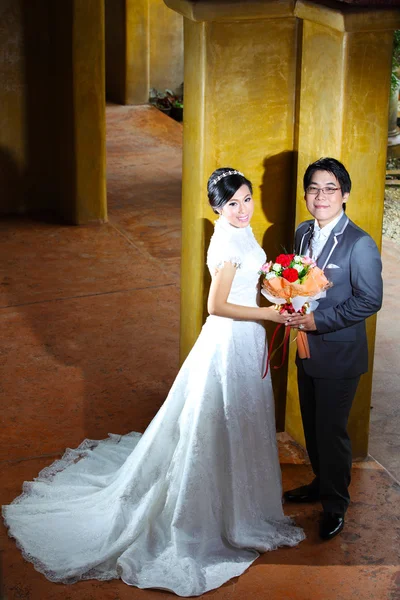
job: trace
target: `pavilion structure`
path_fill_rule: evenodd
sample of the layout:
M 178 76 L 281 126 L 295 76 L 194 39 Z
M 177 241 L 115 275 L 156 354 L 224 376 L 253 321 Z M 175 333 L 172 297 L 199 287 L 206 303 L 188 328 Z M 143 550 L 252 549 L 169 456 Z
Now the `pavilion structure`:
M 175 85 L 182 77 L 182 45 L 184 49 L 184 111 L 181 303 L 181 358 L 187 355 L 203 324 L 208 281 L 204 257 L 215 217 L 207 205 L 206 182 L 213 169 L 226 165 L 242 170 L 254 184 L 255 212 L 252 230 L 271 258 L 285 248 L 291 248 L 295 225 L 307 217 L 302 188 L 302 176 L 307 165 L 321 156 L 334 156 L 346 164 L 354 183 L 347 213 L 380 244 L 382 224 L 393 31 L 400 28 L 400 1 L 260 0 L 197 0 L 98 0 L 28 3 L 0 0 L 2 58 L 0 70 L 4 84 L 0 92 L 3 109 L 0 119 L 0 169 L 3 193 L 0 202 L 0 213 L 51 209 L 71 224 L 104 223 L 107 219 L 105 155 L 105 96 L 119 103 L 146 103 L 149 87 L 175 77 Z M 275 373 L 274 383 L 279 424 L 297 441 L 303 442 L 292 350 L 288 368 Z M 362 379 L 351 416 L 350 429 L 355 457 L 367 455 L 375 318 L 368 319 L 371 370 Z

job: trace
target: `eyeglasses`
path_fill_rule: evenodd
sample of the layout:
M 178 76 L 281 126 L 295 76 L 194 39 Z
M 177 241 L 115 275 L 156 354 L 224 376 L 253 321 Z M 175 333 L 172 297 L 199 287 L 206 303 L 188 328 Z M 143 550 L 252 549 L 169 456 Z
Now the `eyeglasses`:
M 318 195 L 319 192 L 321 192 L 325 195 L 330 195 L 334 194 L 337 190 L 342 189 L 339 187 L 327 187 L 319 188 L 315 186 L 311 185 L 306 188 L 305 192 L 310 195 Z

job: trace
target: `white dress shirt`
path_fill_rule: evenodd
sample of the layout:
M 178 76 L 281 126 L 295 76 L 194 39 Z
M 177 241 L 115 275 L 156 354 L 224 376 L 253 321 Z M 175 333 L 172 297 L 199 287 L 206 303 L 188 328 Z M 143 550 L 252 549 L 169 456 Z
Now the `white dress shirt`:
M 314 229 L 310 244 L 310 248 L 309 252 L 310 256 L 315 260 L 317 260 L 321 253 L 328 239 L 331 232 L 343 215 L 343 210 L 339 216 L 325 226 L 321 228 L 315 219 L 314 225 Z

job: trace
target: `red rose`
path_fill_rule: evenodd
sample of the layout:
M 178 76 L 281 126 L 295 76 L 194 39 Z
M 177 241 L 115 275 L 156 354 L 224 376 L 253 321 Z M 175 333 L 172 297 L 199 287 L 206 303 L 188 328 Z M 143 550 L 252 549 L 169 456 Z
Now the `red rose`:
M 290 264 L 294 257 L 294 254 L 281 254 L 276 258 L 275 262 L 279 264 L 284 268 L 289 267 Z
M 298 280 L 299 276 L 299 274 L 297 270 L 293 268 L 287 268 L 283 270 L 282 275 L 286 280 L 292 283 Z

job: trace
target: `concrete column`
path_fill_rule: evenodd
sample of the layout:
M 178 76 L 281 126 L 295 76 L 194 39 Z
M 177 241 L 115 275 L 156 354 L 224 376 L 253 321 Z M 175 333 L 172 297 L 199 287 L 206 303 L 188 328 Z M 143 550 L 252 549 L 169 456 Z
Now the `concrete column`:
M 83 224 L 91 222 L 103 222 L 107 219 L 106 202 L 105 146 L 105 83 L 104 38 L 104 0 L 74 1 L 55 6 L 51 5 L 51 15 L 55 74 L 54 85 L 54 96 L 56 103 L 54 114 L 54 149 L 48 151 L 54 153 L 55 169 L 57 173 L 57 193 L 60 203 L 60 214 L 68 221 L 74 224 Z
M 49 32 L 51 28 L 47 6 L 42 2 L 33 7 L 28 3 L 14 2 L 10 0 L 0 0 L 0 131 L 0 214 L 35 212 L 52 208 L 54 181 L 49 145 L 51 141 L 52 108 L 51 95 L 48 91 L 50 85 L 50 47 Z
M 0 101 L 2 108 L 0 119 L 0 213 L 26 213 L 50 211 L 74 224 L 105 221 L 106 216 L 105 155 L 104 47 L 104 0 L 77 0 L 55 3 L 51 0 L 44 0 L 38 3 L 0 0 L 0 74 L 2 78 Z
M 140 104 L 148 102 L 150 85 L 149 71 L 150 67 L 150 54 L 149 47 L 150 43 L 149 20 L 149 0 L 125 0 L 126 8 L 126 19 L 125 23 L 126 31 L 126 83 L 124 104 Z
M 148 102 L 150 83 L 149 77 L 150 59 L 149 0 L 105 0 L 106 52 L 106 92 L 108 100 L 122 104 L 142 104 Z
M 294 133 L 298 22 L 293 13 L 294 1 L 236 2 L 194 2 L 183 0 L 165 0 L 166 4 L 184 16 L 185 67 L 184 71 L 185 105 L 183 159 L 183 198 L 182 207 L 183 229 L 181 293 L 181 358 L 185 358 L 197 337 L 206 316 L 206 301 L 210 279 L 205 265 L 206 253 L 216 216 L 208 206 L 206 191 L 207 178 L 216 167 L 231 166 L 244 172 L 254 184 L 255 212 L 252 222 L 253 231 L 270 256 L 278 254 L 284 246 L 291 248 L 294 223 Z M 277 373 L 274 383 L 279 413 L 284 404 L 286 389 L 286 374 L 284 369 Z
M 182 17 L 166 7 L 162 0 L 106 0 L 106 79 L 107 99 L 122 104 L 142 104 L 148 102 L 150 88 L 154 87 L 161 90 L 167 88 L 176 89 L 183 81 L 183 28 Z
M 298 157 L 296 224 L 309 217 L 303 197 L 302 178 L 307 165 L 322 156 L 333 156 L 342 161 L 350 172 L 353 186 L 347 209 L 348 216 L 372 236 L 380 248 L 382 227 L 387 139 L 387 130 L 393 30 L 400 27 L 400 11 L 349 7 L 345 4 L 329 2 L 329 6 L 305 0 L 296 2 L 295 14 L 302 22 L 301 76 L 299 80 L 299 105 L 296 136 Z M 351 415 L 349 427 L 355 457 L 367 456 L 371 389 L 376 319 L 372 316 L 367 323 L 370 360 L 369 371 L 361 380 Z M 292 348 L 289 364 L 289 379 L 286 412 L 286 429 L 297 441 L 304 442 L 298 402 L 294 359 L 295 349 Z
M 76 193 L 76 205 L 75 220 L 78 224 L 90 222 L 104 222 L 107 218 L 106 192 L 105 112 L 104 8 L 103 0 L 87 0 L 83 3 L 75 0 L 74 7 L 74 33 L 73 44 L 74 78 L 75 135 Z
M 182 84 L 183 80 L 183 64 L 184 60 L 183 43 L 183 20 L 182 16 L 171 10 L 166 6 L 162 0 L 149 0 L 149 40 L 150 54 L 149 79 L 150 87 L 162 90 L 168 88 L 174 90 Z
M 126 94 L 126 4 L 125 0 L 105 0 L 105 55 L 106 77 L 106 94 L 107 100 L 121 104 L 125 104 Z

